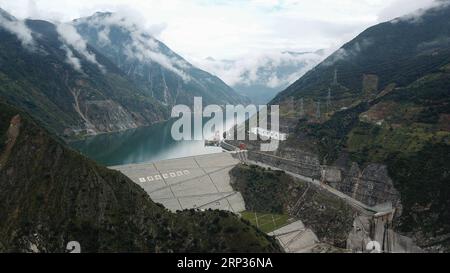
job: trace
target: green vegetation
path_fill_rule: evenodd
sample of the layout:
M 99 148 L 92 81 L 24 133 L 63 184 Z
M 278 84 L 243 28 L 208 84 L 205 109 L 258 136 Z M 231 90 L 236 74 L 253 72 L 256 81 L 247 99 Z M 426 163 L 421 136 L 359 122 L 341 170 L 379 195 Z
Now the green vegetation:
M 388 22 L 377 25 L 366 30 L 278 96 L 274 101 L 283 103 L 293 98 L 303 98 L 308 101 L 326 101 L 328 89 L 332 91 L 332 109 L 319 120 L 312 118 L 313 109 L 298 123 L 296 134 L 288 140 L 286 146 L 317 153 L 323 164 L 347 163 L 357 162 L 362 169 L 370 163 L 387 164 L 389 174 L 401 196 L 402 214 L 395 220 L 398 230 L 415 238 L 420 246 L 428 247 L 433 246 L 450 249 L 449 235 L 450 187 L 450 91 L 450 42 L 445 38 L 450 36 L 449 6 L 428 10 L 422 17 L 419 24 L 404 19 L 394 23 Z M 333 81 L 336 71 L 337 81 Z
M 402 193 L 402 202 L 404 209 L 400 220 L 398 223 L 399 229 L 404 232 L 413 233 L 420 230 L 426 238 L 431 238 L 449 235 L 450 229 L 450 145 L 442 144 L 427 144 L 419 152 L 410 154 L 400 153 L 391 154 L 387 160 L 390 174 L 394 180 L 396 188 Z M 450 246 L 447 241 L 443 242 L 428 242 L 422 239 L 421 243 L 428 246 L 439 243 L 446 245 L 447 251 L 450 250 Z
M 305 225 L 313 230 L 321 241 L 339 248 L 345 248 L 347 238 L 353 224 L 353 218 L 355 211 L 343 201 L 335 196 L 323 190 L 310 185 L 308 183 L 296 180 L 283 172 L 269 170 L 254 166 L 238 165 L 229 173 L 232 177 L 233 181 L 232 185 L 234 189 L 241 192 L 245 201 L 247 210 L 242 216 L 251 223 L 264 231 L 271 231 L 278 226 L 282 226 L 289 219 L 300 219 Z M 275 226 L 273 222 L 272 216 L 275 220 Z
M 29 50 L 21 46 L 20 42 L 15 36 L 0 28 L 0 98 L 30 114 L 51 132 L 60 135 L 66 134 L 73 135 L 82 134 L 86 128 L 85 122 L 74 107 L 77 99 L 81 111 L 90 119 L 98 131 L 119 130 L 120 124 L 132 121 L 140 125 L 146 125 L 166 119 L 168 115 L 167 109 L 141 90 L 127 78 L 121 71 L 102 56 L 99 52 L 95 52 L 97 59 L 108 72 L 104 73 L 95 64 L 82 60 L 83 72 L 78 71 L 66 62 L 66 54 L 59 39 L 54 25 L 49 22 L 29 20 L 28 25 L 36 34 L 34 38 L 41 52 Z M 116 113 L 110 115 L 109 111 L 120 112 L 116 109 L 108 109 L 114 107 L 121 106 L 123 111 L 127 115 Z M 103 103 L 109 103 L 108 107 L 98 109 L 96 105 Z M 84 60 L 78 54 L 74 51 L 77 58 Z M 108 126 L 118 126 L 114 128 L 105 128 Z
M 291 184 L 292 186 L 293 179 L 282 171 L 268 171 L 253 165 L 251 166 L 241 166 L 232 170 L 231 174 L 234 179 L 232 185 L 235 190 L 241 192 L 244 198 L 246 205 L 246 209 L 249 211 L 254 211 L 262 213 L 266 213 L 283 214 L 286 210 L 286 206 L 289 200 L 289 196 L 286 194 L 288 191 Z
M 289 97 L 300 98 L 316 99 L 326 100 L 328 89 L 332 88 L 333 105 L 338 106 L 345 100 L 347 106 L 359 101 L 365 100 L 369 98 L 364 92 L 363 75 L 376 75 L 378 79 L 378 93 L 382 92 L 388 85 L 394 83 L 398 86 L 406 86 L 427 75 L 435 72 L 449 63 L 450 57 L 450 49 L 448 39 L 442 39 L 450 36 L 449 7 L 444 7 L 439 9 L 429 11 L 422 16 L 420 25 L 406 20 L 401 20 L 394 23 L 388 22 L 376 25 L 366 30 L 342 47 L 339 51 L 332 55 L 314 69 L 310 71 L 290 87 L 275 98 L 274 102 L 286 101 Z M 335 70 L 337 74 L 337 85 L 333 84 Z
M 197 69 L 162 43 L 149 37 L 141 37 L 142 41 L 154 44 L 159 48 L 160 53 L 184 65 L 181 72 L 191 80 L 185 80 L 172 70 L 165 67 L 157 62 L 150 62 L 139 57 L 140 52 L 136 54 L 137 58 L 133 58 L 133 56 L 130 52 L 128 46 L 135 43 L 132 33 L 124 27 L 116 26 L 112 26 L 108 24 L 110 13 L 97 13 L 90 17 L 82 18 L 75 23 L 75 26 L 82 37 L 93 47 L 126 74 L 129 79 L 145 93 L 156 99 L 166 105 L 171 105 L 182 104 L 191 105 L 194 96 L 202 97 L 205 105 L 212 104 L 237 104 L 244 103 L 246 99 L 241 96 L 228 86 L 219 78 L 199 69 Z M 100 38 L 99 31 L 103 28 L 102 25 L 106 26 L 110 29 L 109 36 L 111 43 L 106 43 Z
M 387 164 L 390 176 L 393 178 L 395 187 L 400 191 L 402 197 L 403 213 L 397 224 L 401 231 L 410 233 L 421 232 L 425 234 L 427 238 L 439 237 L 450 233 L 448 212 L 450 208 L 449 198 L 450 190 L 450 177 L 448 176 L 450 168 L 450 131 L 445 130 L 439 123 L 440 116 L 449 113 L 450 99 L 448 89 L 450 82 L 450 74 L 442 72 L 435 74 L 431 74 L 415 82 L 408 87 L 400 89 L 380 100 L 395 102 L 395 113 L 386 117 L 387 122 L 381 126 L 363 122 L 359 122 L 348 136 L 347 147 L 352 159 L 362 164 L 369 162 L 378 162 Z M 410 115 L 400 109 L 409 109 Z M 421 240 L 422 245 L 430 244 Z M 420 109 L 414 112 L 410 109 Z M 404 115 L 397 115 L 400 111 Z
M 336 160 L 344 145 L 347 139 L 347 135 L 359 121 L 359 114 L 367 109 L 367 103 L 362 103 L 354 108 L 336 113 L 329 120 L 324 123 L 315 124 L 311 124 L 301 121 L 296 129 L 297 133 L 307 134 L 311 139 L 319 140 L 319 144 L 316 148 L 323 164 L 330 164 Z
M 395 220 L 398 230 L 416 238 L 419 245 L 427 247 L 437 245 L 449 248 L 447 237 L 450 233 L 448 212 L 450 208 L 449 198 L 450 194 L 450 179 L 448 175 L 450 168 L 450 131 L 447 117 L 450 112 L 450 94 L 448 90 L 450 83 L 450 74 L 444 68 L 435 73 L 431 73 L 406 86 L 380 97 L 336 113 L 323 123 L 310 124 L 304 121 L 300 122 L 297 130 L 307 137 L 300 141 L 290 140 L 290 146 L 309 147 L 305 144 L 314 143 L 323 163 L 332 165 L 338 157 L 344 153 L 348 154 L 351 160 L 358 163 L 363 167 L 370 163 L 379 163 L 388 165 L 389 176 L 393 179 L 395 188 L 400 192 L 403 209 L 401 217 Z
M 246 211 L 241 213 L 243 219 L 248 221 L 262 231 L 266 233 L 269 233 L 287 225 L 289 220 L 290 216 L 286 214 L 275 214 L 261 213 Z
M 398 153 L 405 154 L 413 154 L 423 150 L 425 145 L 430 144 L 444 143 L 450 136 L 450 132 L 438 131 L 434 131 L 427 127 L 420 124 L 416 124 L 409 126 L 404 126 L 394 129 L 389 125 L 379 126 L 372 124 L 361 122 L 351 132 L 348 137 L 347 146 L 353 160 L 362 164 L 369 162 L 385 162 L 388 157 L 392 154 Z

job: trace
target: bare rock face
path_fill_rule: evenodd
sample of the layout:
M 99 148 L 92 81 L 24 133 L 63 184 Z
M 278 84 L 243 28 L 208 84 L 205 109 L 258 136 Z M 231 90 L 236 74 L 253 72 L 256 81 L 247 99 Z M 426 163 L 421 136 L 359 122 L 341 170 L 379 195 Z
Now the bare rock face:
M 326 166 L 327 167 L 323 167 L 322 172 L 322 176 L 323 180 L 329 182 L 334 183 L 338 183 L 342 181 L 342 172 L 339 168 Z
M 352 163 L 351 167 L 345 172 L 343 182 L 331 183 L 337 189 L 370 206 L 374 206 L 391 202 L 395 208 L 400 206 L 400 194 L 394 187 L 392 179 L 389 177 L 386 165 L 376 164 L 370 164 L 362 170 L 357 163 Z
M 317 157 L 313 155 L 307 154 L 296 154 L 295 156 L 283 155 L 278 156 L 254 151 L 250 151 L 248 154 L 249 159 L 257 162 L 261 162 L 268 165 L 291 172 L 313 178 L 319 179 L 321 175 L 321 170 L 319 161 Z
M 352 252 L 379 252 L 402 253 L 417 253 L 424 252 L 414 242 L 412 239 L 397 233 L 392 229 L 391 230 L 390 222 L 385 219 L 374 219 L 364 216 L 359 216 L 354 219 L 353 229 L 350 233 L 347 242 L 347 249 Z
M 16 115 L 11 119 L 9 127 L 6 133 L 6 140 L 4 149 L 0 154 L 0 171 L 8 159 L 9 156 L 16 142 L 18 136 L 20 132 L 21 119 L 20 115 Z
M 101 101 L 88 101 L 85 106 L 86 110 L 86 115 L 89 119 L 93 121 L 98 131 L 104 132 L 113 131 L 120 131 L 125 130 L 131 128 L 137 128 L 138 124 L 133 118 L 131 114 L 119 104 L 111 100 L 103 100 Z
M 363 77 L 363 93 L 369 98 L 376 95 L 378 93 L 379 77 L 376 75 L 364 74 Z

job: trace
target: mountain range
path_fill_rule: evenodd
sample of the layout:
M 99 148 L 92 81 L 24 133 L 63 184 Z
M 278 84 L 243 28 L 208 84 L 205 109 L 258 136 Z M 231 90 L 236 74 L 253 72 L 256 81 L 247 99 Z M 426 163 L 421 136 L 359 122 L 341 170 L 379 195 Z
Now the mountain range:
M 236 216 L 220 211 L 186 211 L 173 214 L 153 202 L 144 191 L 122 174 L 102 167 L 67 147 L 61 137 L 74 137 L 139 127 L 168 119 L 170 106 L 179 103 L 189 103 L 193 96 L 202 95 L 206 103 L 246 103 L 246 99 L 238 95 L 218 78 L 196 68 L 127 19 L 110 13 L 100 13 L 65 24 L 56 24 L 39 20 L 19 20 L 0 9 L 0 200 L 0 252 L 62 252 L 68 241 L 81 241 L 85 252 L 280 252 L 280 247 L 274 239 L 267 236 Z M 322 181 L 369 206 L 393 205 L 395 213 L 391 229 L 413 239 L 423 250 L 450 252 L 450 29 L 450 5 L 442 4 L 418 15 L 403 17 L 371 27 L 347 43 L 279 94 L 269 103 L 281 105 L 281 128 L 289 133 L 289 137 L 274 154 L 279 162 L 284 158 L 306 164 L 309 171 L 327 174 Z M 283 180 L 284 174 L 261 170 L 250 170 L 254 173 L 239 185 L 258 184 L 252 177 L 269 176 L 275 182 Z M 274 194 L 284 196 L 285 192 L 274 191 L 269 187 L 262 187 L 248 193 L 247 198 L 261 200 Z M 345 226 L 339 237 L 339 248 L 346 243 L 347 228 L 351 229 L 354 213 L 345 214 Z M 257 77 L 267 78 L 279 69 L 269 66 L 256 73 Z M 327 209 L 316 205 L 318 200 L 309 200 L 316 210 Z M 329 229 L 320 226 L 324 237 Z M 327 223 L 336 221 L 331 217 L 323 220 Z M 272 204 L 258 200 L 260 206 Z
M 282 106 L 282 123 L 291 124 L 291 137 L 281 150 L 294 150 L 313 153 L 319 157 L 322 165 L 335 167 L 341 171 L 343 178 L 339 183 L 330 183 L 338 189 L 370 205 L 391 201 L 397 209 L 394 225 L 397 230 L 415 239 L 421 247 L 438 251 L 448 251 L 450 231 L 450 204 L 449 200 L 450 188 L 449 172 L 450 168 L 450 88 L 450 6 L 444 2 L 441 6 L 424 11 L 420 16 L 409 16 L 400 18 L 371 27 L 349 42 L 277 96 L 272 102 Z M 384 168 L 389 176 L 384 175 Z
M 122 26 L 111 23 L 116 15 L 107 13 L 99 13 L 89 18 L 85 18 L 68 23 L 55 24 L 40 20 L 19 20 L 2 10 L 0 19 L 0 96 L 10 103 L 27 111 L 53 133 L 70 138 L 99 133 L 117 131 L 144 126 L 169 119 L 171 107 L 176 104 L 192 105 L 194 96 L 202 96 L 205 103 L 224 104 L 246 103 L 246 99 L 238 94 L 216 77 L 192 66 L 166 46 L 132 24 L 128 30 Z M 108 34 L 96 27 L 103 23 L 108 26 Z M 105 43 L 111 37 L 113 43 Z
M 169 101 L 160 101 L 158 95 L 148 93 L 159 88 L 144 88 L 137 74 L 126 73 L 105 55 L 85 41 L 72 24 L 55 24 L 39 20 L 19 20 L 0 9 L 0 199 L 0 252 L 55 253 L 67 252 L 68 243 L 74 241 L 80 243 L 82 252 L 155 252 L 159 253 L 214 252 L 282 252 L 279 244 L 272 238 L 230 213 L 210 210 L 202 212 L 195 210 L 172 213 L 160 205 L 153 202 L 144 190 L 122 174 L 99 165 L 68 147 L 62 137 L 78 137 L 88 134 L 128 129 L 168 119 Z M 236 102 L 240 96 L 215 93 L 233 91 L 218 79 L 185 63 L 185 72 L 192 84 L 181 85 L 178 103 L 187 102 L 195 95 L 204 95 L 217 104 Z M 157 63 L 145 62 L 146 69 L 159 71 L 159 75 L 155 77 L 155 82 L 171 78 L 180 83 L 181 76 Z M 163 88 L 169 93 L 172 87 L 167 84 Z M 205 89 L 195 91 L 192 87 Z
M 192 105 L 193 96 L 202 97 L 205 104 L 237 104 L 245 102 L 245 98 L 239 95 L 219 78 L 195 67 L 162 43 L 141 29 L 138 25 L 127 18 L 113 13 L 97 13 L 90 17 L 75 20 L 73 24 L 82 37 L 96 49 L 104 54 L 145 92 L 165 105 L 172 106 L 178 104 Z
M 268 52 L 256 54 L 248 54 L 237 59 L 227 60 L 217 60 L 213 58 L 208 58 L 202 61 L 198 62 L 200 66 L 213 73 L 220 76 L 223 80 L 233 87 L 238 93 L 249 98 L 252 103 L 260 105 L 266 104 L 275 97 L 278 93 L 286 88 L 295 81 L 325 58 L 328 53 L 326 50 L 318 50 L 313 52 L 296 52 L 292 51 L 272 52 Z

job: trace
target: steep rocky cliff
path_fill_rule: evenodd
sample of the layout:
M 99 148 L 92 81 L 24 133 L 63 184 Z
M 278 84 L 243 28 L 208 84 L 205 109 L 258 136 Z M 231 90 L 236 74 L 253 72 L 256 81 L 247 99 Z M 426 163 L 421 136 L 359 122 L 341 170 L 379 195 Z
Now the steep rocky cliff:
M 385 165 L 377 164 L 370 164 L 362 170 L 359 167 L 357 163 L 353 163 L 351 167 L 345 172 L 343 172 L 343 180 L 336 180 L 335 183 L 331 182 L 329 183 L 339 190 L 370 206 L 380 205 L 386 203 L 390 203 L 395 207 L 400 207 L 400 196 L 398 192 L 395 188 L 392 180 L 389 176 L 387 168 Z M 329 182 L 331 180 L 326 178 L 325 180 Z

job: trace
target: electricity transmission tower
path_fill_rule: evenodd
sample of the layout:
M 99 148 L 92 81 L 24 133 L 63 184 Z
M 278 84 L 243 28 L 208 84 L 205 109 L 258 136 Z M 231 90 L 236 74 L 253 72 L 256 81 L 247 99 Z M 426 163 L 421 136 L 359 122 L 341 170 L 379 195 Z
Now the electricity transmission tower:
M 316 118 L 319 119 L 321 118 L 321 112 L 320 105 L 321 107 L 320 99 L 317 103 L 317 105 Z
M 331 88 L 328 89 L 327 102 L 326 104 L 327 108 L 327 112 L 329 112 L 331 107 Z
M 304 106 L 304 101 L 302 97 L 300 100 L 300 107 L 299 112 L 301 117 L 303 117 L 305 115 Z
M 294 111 L 295 109 L 295 102 L 294 97 L 290 97 L 288 100 L 288 106 L 287 113 L 290 113 Z
M 336 67 L 334 70 L 334 72 L 333 85 L 337 85 L 337 73 L 338 71 Z

